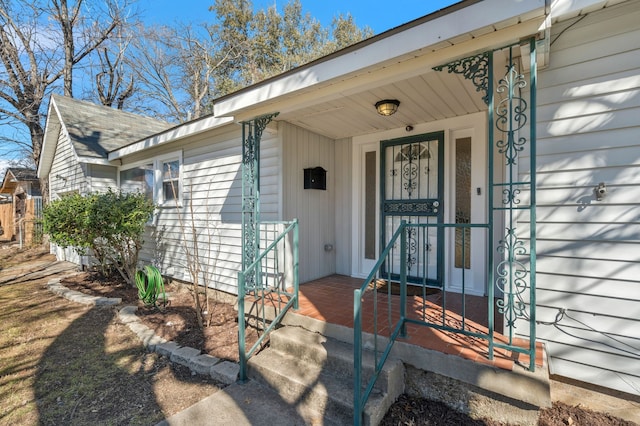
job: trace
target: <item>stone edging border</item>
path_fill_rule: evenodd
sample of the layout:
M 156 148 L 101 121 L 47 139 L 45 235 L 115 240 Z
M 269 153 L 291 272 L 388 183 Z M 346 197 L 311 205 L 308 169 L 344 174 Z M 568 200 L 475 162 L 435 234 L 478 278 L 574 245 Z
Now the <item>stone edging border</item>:
M 94 296 L 90 296 L 80 292 L 68 289 L 68 288 L 60 284 L 61 280 L 68 277 L 76 275 L 75 273 L 58 278 L 50 279 L 47 284 L 48 289 L 54 293 L 74 302 L 86 305 L 101 306 L 109 306 L 121 303 L 121 298 L 110 298 Z
M 153 330 L 146 326 L 134 312 L 138 311 L 136 306 L 124 306 L 117 310 L 118 319 L 121 323 L 126 324 L 137 336 L 145 348 L 162 356 L 166 356 L 171 362 L 188 367 L 194 374 L 210 375 L 213 380 L 226 385 L 236 382 L 239 374 L 239 365 L 233 362 L 221 360 L 208 354 L 202 354 L 199 350 L 189 347 L 182 347 L 174 342 L 166 340 L 155 334 Z M 50 291 L 71 301 L 87 305 L 100 306 L 114 306 L 121 303 L 121 298 L 110 298 L 87 295 L 77 291 L 71 290 L 59 283 L 65 277 L 49 279 L 47 286 Z

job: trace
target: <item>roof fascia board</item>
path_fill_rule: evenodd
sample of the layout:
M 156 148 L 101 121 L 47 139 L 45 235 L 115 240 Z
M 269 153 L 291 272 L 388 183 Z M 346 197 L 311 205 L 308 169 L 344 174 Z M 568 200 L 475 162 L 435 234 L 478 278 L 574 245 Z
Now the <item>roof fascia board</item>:
M 9 179 L 9 174 L 11 173 L 12 177 L 13 175 L 15 180 L 15 174 L 14 176 L 10 169 L 7 169 L 7 170 L 4 177 L 2 182 L 2 186 L 0 188 L 0 192 L 6 193 L 4 192 L 5 188 L 7 188 L 7 184 L 11 182 L 11 179 Z
M 88 157 L 84 156 L 81 156 L 77 157 L 79 163 L 98 165 L 114 166 L 114 164 L 112 164 L 105 158 Z
M 221 118 L 212 116 L 208 117 L 184 124 L 155 135 L 109 153 L 108 156 L 108 161 L 114 161 L 129 155 L 164 144 L 172 142 L 210 130 L 218 128 L 228 124 L 234 122 L 234 117 L 225 117 Z
M 348 51 L 344 54 L 308 67 L 274 80 L 223 98 L 214 104 L 215 116 L 231 115 L 238 110 L 313 86 L 321 84 L 397 58 L 490 25 L 537 11 L 544 16 L 545 0 L 530 0 L 526 1 L 508 0 L 485 0 L 406 29 L 396 32 L 373 43 L 368 44 L 359 49 Z
M 459 44 L 439 50 L 428 55 L 414 56 L 402 63 L 400 70 L 398 66 L 386 67 L 360 75 L 356 78 L 348 78 L 342 79 L 320 90 L 307 90 L 292 96 L 264 103 L 255 107 L 237 113 L 235 117 L 237 121 L 249 119 L 253 116 L 258 116 L 276 111 L 283 115 L 293 111 L 361 92 L 367 89 L 413 77 L 422 74 L 433 67 L 479 52 L 503 47 L 539 31 L 544 19 L 526 22 L 517 26 L 517 30 L 511 31 L 495 31 Z
M 40 161 L 38 162 L 37 175 L 39 179 L 49 174 L 55 152 L 55 146 L 50 148 L 49 145 L 52 143 L 48 143 L 48 135 L 53 131 L 51 128 L 52 124 L 50 119 L 47 119 L 43 140 L 43 145 L 41 149 Z M 60 117 L 54 105 L 55 103 L 54 98 L 52 95 L 48 106 L 47 117 L 50 118 L 53 110 L 55 113 L 54 117 L 57 121 L 58 126 L 60 127 Z M 44 158 L 46 153 L 53 148 L 53 153 L 50 158 Z

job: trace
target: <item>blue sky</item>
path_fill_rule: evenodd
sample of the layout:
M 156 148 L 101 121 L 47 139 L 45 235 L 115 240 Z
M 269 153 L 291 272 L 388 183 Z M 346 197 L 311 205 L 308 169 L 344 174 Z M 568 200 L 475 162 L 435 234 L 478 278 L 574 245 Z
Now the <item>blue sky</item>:
M 369 26 L 377 34 L 455 3 L 460 0 L 394 0 L 389 1 L 371 0 L 367 1 L 359 0 L 301 0 L 304 11 L 309 13 L 325 26 L 329 26 L 334 15 L 350 13 L 354 18 L 358 26 Z M 214 0 L 183 0 L 178 6 L 176 0 L 139 0 L 138 4 L 142 16 L 147 23 L 170 24 L 176 20 L 189 23 L 211 22 L 215 16 L 207 10 Z M 287 0 L 253 0 L 254 9 L 264 8 L 276 4 L 279 10 L 286 4 Z

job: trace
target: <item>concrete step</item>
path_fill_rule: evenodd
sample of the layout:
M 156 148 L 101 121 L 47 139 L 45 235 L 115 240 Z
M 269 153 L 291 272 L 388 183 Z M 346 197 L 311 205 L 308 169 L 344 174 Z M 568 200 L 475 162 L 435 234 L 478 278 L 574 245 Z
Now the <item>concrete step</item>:
M 300 327 L 285 327 L 270 335 L 270 347 L 274 350 L 292 355 L 298 359 L 322 366 L 327 370 L 331 371 L 346 379 L 350 379 L 353 384 L 354 364 L 353 345 L 330 338 L 318 333 L 308 331 Z M 402 361 L 395 359 L 388 359 L 383 367 L 376 384 L 376 388 L 383 392 L 396 393 L 403 387 L 404 379 L 403 375 L 398 373 L 398 369 L 403 369 Z M 362 383 L 365 387 L 374 374 L 376 361 L 373 352 L 365 350 L 362 355 Z
M 544 408 L 551 406 L 551 397 L 549 381 L 549 374 L 546 350 L 543 351 L 543 366 L 536 368 L 536 372 L 529 372 L 522 366 L 517 365 L 511 370 L 505 370 L 480 362 L 476 362 L 457 356 L 447 354 L 413 345 L 410 338 L 395 343 L 391 352 L 393 358 L 424 371 L 432 372 L 476 387 L 483 390 L 509 399 L 515 404 L 519 402 L 537 407 Z M 300 327 L 342 342 L 353 343 L 353 329 L 341 325 L 333 324 L 308 317 L 291 311 L 285 317 L 282 323 L 290 327 Z M 374 336 L 364 332 L 362 337 L 364 348 L 372 348 L 375 340 Z M 387 339 L 378 337 L 379 344 L 386 344 Z
M 349 345 L 294 327 L 286 327 L 272 333 L 270 348 L 253 357 L 249 362 L 249 377 L 274 389 L 285 402 L 299 407 L 300 411 L 316 413 L 325 420 L 325 424 L 351 424 L 353 420 L 353 371 L 352 352 L 348 358 Z M 404 390 L 404 368 L 401 362 L 389 360 L 374 389 L 365 408 L 364 424 L 378 424 L 390 406 Z M 367 354 L 366 359 L 372 360 L 371 354 Z M 367 369 L 372 372 L 372 366 Z

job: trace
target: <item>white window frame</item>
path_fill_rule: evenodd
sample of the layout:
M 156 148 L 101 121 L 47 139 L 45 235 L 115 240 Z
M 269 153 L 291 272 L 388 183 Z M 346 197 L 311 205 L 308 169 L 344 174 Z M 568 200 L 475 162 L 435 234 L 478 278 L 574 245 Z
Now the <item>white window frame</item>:
M 183 159 L 182 150 L 169 153 L 149 158 L 118 167 L 118 188 L 121 188 L 120 176 L 121 172 L 144 165 L 152 164 L 154 172 L 153 187 L 153 202 L 160 208 L 182 207 L 183 201 L 183 180 L 184 176 L 183 165 Z M 179 164 L 178 187 L 178 200 L 164 200 L 163 185 L 163 165 L 167 162 L 177 160 Z

